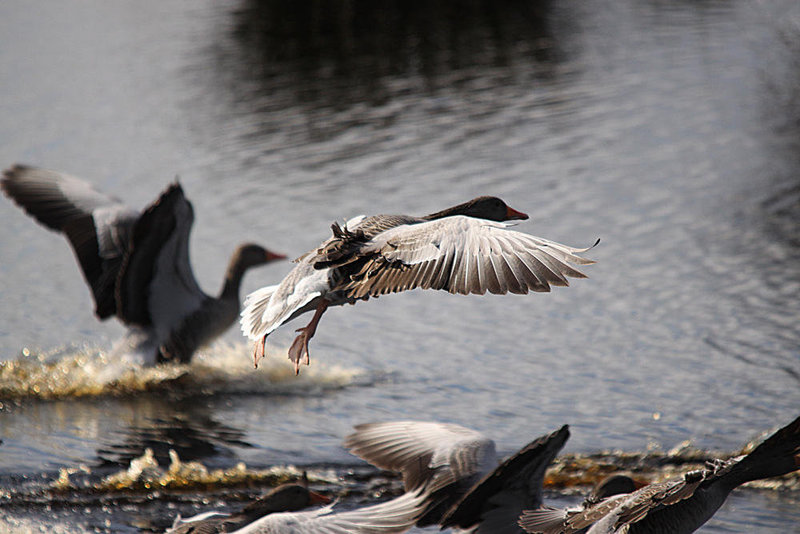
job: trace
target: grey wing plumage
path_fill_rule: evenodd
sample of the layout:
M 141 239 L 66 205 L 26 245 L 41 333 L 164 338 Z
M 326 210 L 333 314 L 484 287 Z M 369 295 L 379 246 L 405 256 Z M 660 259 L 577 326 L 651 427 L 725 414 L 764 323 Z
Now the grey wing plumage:
M 721 465 L 703 482 L 703 486 L 720 481 L 732 488 L 749 481 L 783 475 L 800 469 L 800 417 L 797 418 L 771 435 L 743 458 L 729 461 Z
M 683 478 L 649 485 L 631 494 L 620 508 L 615 524 L 615 529 L 640 521 L 653 511 L 665 507 L 669 506 L 691 497 L 707 473 L 703 471 L 695 471 L 686 474 Z
M 235 522 L 231 522 L 227 514 L 214 514 L 201 519 L 177 520 L 171 529 L 166 531 L 165 534 L 218 534 L 232 530 L 230 527 L 237 524 Z
M 235 532 L 239 534 L 390 534 L 404 532 L 410 529 L 427 505 L 428 493 L 424 489 L 413 492 L 408 492 L 394 499 L 379 504 L 353 510 L 338 512 L 334 511 L 332 504 L 316 510 L 300 512 L 288 512 L 271 514 L 260 519 Z
M 568 264 L 590 264 L 595 262 L 576 255 L 588 249 L 574 248 L 541 238 L 508 229 L 509 224 L 461 216 L 454 216 L 432 221 L 395 227 L 379 234 L 359 249 L 360 267 L 340 289 L 353 298 L 361 298 L 417 288 L 446 290 L 452 293 L 469 294 L 483 294 L 488 291 L 495 294 L 516 293 L 523 294 L 529 291 L 546 292 L 553 285 L 567 286 L 567 277 L 582 278 L 587 276 Z
M 119 200 L 96 190 L 84 180 L 59 172 L 22 165 L 16 165 L 4 171 L 0 185 L 5 193 L 40 223 L 53 230 L 64 233 L 70 242 L 95 301 L 95 313 L 101 320 L 118 312 L 114 293 L 116 280 L 124 255 L 128 249 L 131 231 L 140 214 L 126 206 Z
M 702 477 L 695 474 L 688 474 L 682 478 L 649 485 L 632 493 L 611 496 L 597 503 L 587 501 L 582 509 L 574 510 L 563 510 L 561 519 L 556 511 L 546 508 L 538 510 L 525 511 L 520 518 L 520 524 L 526 532 L 533 533 L 539 532 L 544 534 L 559 533 L 568 534 L 580 532 L 587 528 L 592 527 L 589 531 L 598 533 L 615 532 L 624 527 L 640 521 L 655 509 L 673 504 L 691 496 L 698 484 L 702 481 Z
M 722 505 L 731 491 L 746 482 L 785 474 L 800 469 L 800 416 L 766 439 L 746 456 L 708 463 L 705 469 L 691 472 L 656 494 L 639 509 L 633 508 L 620 515 L 620 521 L 630 525 L 631 532 L 659 532 L 668 530 L 683 533 L 693 532 L 711 518 Z
M 167 188 L 156 201 L 145 210 L 135 225 L 129 249 L 126 253 L 117 282 L 118 315 L 124 322 L 154 327 L 160 339 L 166 339 L 170 332 L 179 326 L 185 317 L 199 309 L 206 296 L 199 287 L 192 272 L 189 260 L 189 237 L 193 221 L 193 209 L 177 182 Z
M 523 511 L 518 522 L 519 526 L 526 532 L 530 534 L 558 534 L 563 533 L 568 516 L 568 511 L 565 509 L 554 508 L 547 506 L 543 506 L 536 509 Z
M 449 483 L 465 479 L 475 479 L 494 467 L 497 461 L 494 442 L 476 431 L 454 424 L 413 421 L 397 421 L 393 422 L 360 424 L 355 427 L 356 431 L 345 438 L 344 444 L 354 454 L 383 469 L 402 472 L 406 489 L 411 490 L 419 487 L 435 476 Z
M 461 528 L 470 528 L 478 525 L 478 532 L 503 532 L 518 529 L 517 522 L 524 509 L 541 507 L 545 471 L 569 438 L 569 427 L 565 425 L 555 432 L 538 438 L 504 461 L 495 469 L 474 485 L 471 490 L 444 515 L 441 522 L 442 526 L 455 526 Z
M 342 226 L 334 222 L 331 227 L 333 235 L 314 251 L 308 253 L 309 261 L 318 269 L 333 267 L 339 267 L 359 260 L 361 256 L 361 250 L 369 241 L 379 234 L 397 226 L 419 223 L 425 221 L 423 219 L 402 215 L 377 215 L 366 217 L 360 216 L 348 220 L 346 224 Z

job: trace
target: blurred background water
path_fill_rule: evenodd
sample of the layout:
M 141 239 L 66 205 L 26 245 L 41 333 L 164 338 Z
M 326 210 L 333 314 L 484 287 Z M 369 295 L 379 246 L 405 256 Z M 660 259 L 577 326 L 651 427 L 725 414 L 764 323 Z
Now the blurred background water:
M 154 498 L 112 509 L 93 503 L 16 503 L 8 491 L 57 478 L 59 469 L 119 470 L 151 446 L 160 465 L 167 466 L 169 449 L 212 468 L 228 468 L 241 461 L 254 470 L 276 465 L 325 466 L 340 474 L 358 465 L 339 442 L 359 422 L 407 418 L 455 422 L 483 431 L 506 453 L 567 422 L 572 426 L 569 452 L 668 450 L 688 439 L 702 449 L 729 451 L 797 416 L 800 403 L 800 5 L 791 1 L 578 1 L 288 2 L 260 0 L 165 2 L 7 2 L 0 4 L 0 156 L 2 168 L 20 162 L 62 170 L 85 178 L 140 209 L 178 176 L 196 210 L 190 254 L 199 282 L 209 293 L 218 290 L 228 256 L 238 242 L 255 241 L 295 257 L 327 238 L 331 222 L 362 213 L 429 213 L 482 194 L 495 194 L 532 217 L 519 230 L 580 247 L 602 238 L 585 279 L 547 295 L 460 297 L 434 292 L 410 292 L 327 312 L 312 345 L 312 364 L 295 380 L 284 354 L 297 323 L 269 337 L 275 350 L 264 367 L 252 371 L 250 349 L 235 328 L 186 368 L 163 370 L 122 369 L 105 354 L 123 327 L 94 320 L 90 296 L 64 238 L 40 228 L 9 201 L 0 202 L 0 362 L 0 487 L 6 488 L 6 510 L 20 531 L 46 521 L 68 532 L 90 529 L 134 532 L 170 523 L 175 510 L 164 508 L 143 523 L 141 509 Z M 703 532 L 783 532 L 798 528 L 800 496 L 746 491 L 729 501 Z M 245 291 L 276 282 L 292 267 L 284 262 L 248 273 Z

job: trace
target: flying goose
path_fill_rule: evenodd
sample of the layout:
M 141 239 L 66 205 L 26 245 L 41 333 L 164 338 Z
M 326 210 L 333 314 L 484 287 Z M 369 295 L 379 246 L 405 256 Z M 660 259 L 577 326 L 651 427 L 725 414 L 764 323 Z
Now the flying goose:
M 518 523 L 526 532 L 548 534 L 586 532 L 590 534 L 642 533 L 649 534 L 659 533 L 686 534 L 694 532 L 709 520 L 723 504 L 732 490 L 749 481 L 778 476 L 800 469 L 800 416 L 773 434 L 747 455 L 725 461 L 719 460 L 709 463 L 706 468 L 690 472 L 681 477 L 645 486 L 633 492 L 598 500 L 590 498 L 578 509 L 556 509 L 547 507 L 523 512 Z
M 568 426 L 534 440 L 499 465 L 494 442 L 476 431 L 454 424 L 412 421 L 383 422 L 357 425 L 354 433 L 345 438 L 345 446 L 354 454 L 383 469 L 402 472 L 406 491 L 410 491 L 429 480 L 436 480 L 439 490 L 432 494 L 430 504 L 418 521 L 416 526 L 439 525 L 473 533 L 517 534 L 522 532 L 517 522 L 523 509 L 542 507 L 542 495 L 545 470 L 569 438 Z
M 308 343 L 315 333 L 320 318 L 328 307 L 416 288 L 446 290 L 452 293 L 465 294 L 548 292 L 551 285 L 567 286 L 567 277 L 586 278 L 584 274 L 572 267 L 568 263 L 587 265 L 595 262 L 575 255 L 589 249 L 579 249 L 508 229 L 510 224 L 504 221 L 528 219 L 527 215 L 511 208 L 499 198 L 484 196 L 427 216 L 389 215 L 361 216 L 351 219 L 341 226 L 337 223 L 332 224 L 332 237 L 296 260 L 297 264 L 280 284 L 264 287 L 246 297 L 241 323 L 243 333 L 255 342 L 254 361 L 256 365 L 263 355 L 267 336 L 281 325 L 305 313 L 314 311 L 313 317 L 307 326 L 300 328 L 288 354 L 298 373 L 300 363 L 309 364 Z
M 136 332 L 137 346 L 133 350 L 144 352 L 145 363 L 172 361 L 187 363 L 197 349 L 222 334 L 237 318 L 239 311 L 239 287 L 246 269 L 286 257 L 253 244 L 240 244 L 230 259 L 220 294 L 216 298 L 205 294 L 196 281 L 189 262 L 189 236 L 193 221 L 193 209 L 178 182 L 170 185 L 142 213 L 129 208 L 118 199 L 100 192 L 86 181 L 60 172 L 18 164 L 4 171 L 0 185 L 5 194 L 46 228 L 63 233 L 69 241 L 94 299 L 96 316 L 103 321 L 113 315 Z

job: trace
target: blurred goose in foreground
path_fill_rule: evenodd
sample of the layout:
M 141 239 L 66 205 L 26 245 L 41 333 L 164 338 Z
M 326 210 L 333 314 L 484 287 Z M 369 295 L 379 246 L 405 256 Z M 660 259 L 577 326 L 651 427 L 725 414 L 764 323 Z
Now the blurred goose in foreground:
M 722 505 L 731 491 L 745 482 L 783 475 L 800 469 L 800 416 L 793 422 L 777 431 L 747 455 L 724 461 L 711 462 L 705 469 L 690 472 L 679 478 L 648 485 L 633 492 L 598 500 L 590 499 L 577 509 L 554 509 L 546 507 L 523 512 L 519 522 L 526 532 L 547 534 L 585 532 L 592 534 L 633 533 L 662 533 L 685 534 L 693 532 L 707 522 Z
M 407 492 L 429 480 L 436 480 L 439 489 L 432 494 L 429 505 L 416 524 L 421 527 L 435 524 L 475 533 L 514 534 L 522 532 L 517 522 L 523 509 L 540 507 L 542 503 L 542 491 L 545 471 L 570 436 L 566 425 L 554 433 L 536 439 L 499 465 L 494 442 L 478 432 L 458 425 L 431 422 L 400 421 L 357 425 L 355 432 L 346 438 L 344 444 L 354 454 L 383 469 L 402 472 Z
M 315 510 L 299 512 L 290 512 L 270 514 L 234 532 L 240 534 L 388 534 L 405 532 L 410 529 L 429 503 L 431 496 L 429 489 L 421 488 L 417 491 L 405 493 L 397 498 L 378 504 L 352 510 L 334 511 L 334 503 Z
M 281 325 L 307 312 L 314 311 L 313 319 L 300 332 L 289 349 L 289 357 L 298 373 L 300 363 L 309 364 L 308 343 L 315 333 L 320 318 L 328 307 L 416 288 L 446 290 L 452 293 L 467 294 L 548 292 L 551 285 L 568 286 L 567 277 L 585 278 L 584 274 L 569 265 L 595 263 L 576 255 L 589 249 L 578 249 L 519 232 L 509 230 L 505 221 L 527 219 L 527 215 L 511 208 L 496 197 L 479 197 L 468 202 L 422 217 L 395 215 L 358 216 L 347 221 L 344 226 L 332 225 L 333 236 L 318 247 L 297 259 L 298 264 L 279 284 L 258 289 L 247 297 L 241 323 L 243 333 L 256 343 L 254 357 L 256 366 L 263 354 L 266 337 Z
M 239 287 L 245 271 L 251 267 L 286 257 L 253 244 L 241 244 L 231 257 L 219 297 L 206 296 L 197 283 L 189 263 L 189 236 L 193 221 L 193 210 L 178 182 L 168 186 L 158 199 L 141 212 L 134 211 L 117 199 L 100 192 L 81 179 L 55 171 L 20 165 L 16 165 L 4 171 L 0 186 L 4 193 L 44 226 L 64 234 L 70 242 L 93 296 L 96 316 L 102 320 L 114 316 L 134 330 L 128 333 L 137 346 L 129 349 L 141 354 L 147 364 L 171 360 L 187 363 L 196 349 L 216 338 L 236 321 L 239 311 Z
M 265 516 L 273 513 L 297 511 L 315 504 L 326 504 L 331 502 L 329 498 L 308 489 L 306 484 L 291 483 L 278 486 L 262 497 L 246 506 L 238 512 L 229 514 L 220 512 L 208 512 L 185 519 L 177 518 L 172 528 L 167 531 L 168 534 L 214 534 L 232 532 L 244 527 Z

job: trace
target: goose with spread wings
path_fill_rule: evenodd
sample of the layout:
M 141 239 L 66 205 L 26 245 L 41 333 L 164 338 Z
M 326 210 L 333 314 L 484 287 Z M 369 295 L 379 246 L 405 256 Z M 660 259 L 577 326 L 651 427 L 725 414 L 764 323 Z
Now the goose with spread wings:
M 551 285 L 566 286 L 568 277 L 583 278 L 587 276 L 569 264 L 587 265 L 595 262 L 577 255 L 589 249 L 579 249 L 509 229 L 508 221 L 527 219 L 527 215 L 512 208 L 497 197 L 478 197 L 468 202 L 422 217 L 395 215 L 360 216 L 347 221 L 343 226 L 333 223 L 333 235 L 320 246 L 297 259 L 297 265 L 279 284 L 258 289 L 246 298 L 241 324 L 243 333 L 255 342 L 254 360 L 256 365 L 263 355 L 266 337 L 284 323 L 308 312 L 314 312 L 312 319 L 299 333 L 289 349 L 289 357 L 298 373 L 300 363 L 309 364 L 308 343 L 315 333 L 320 318 L 328 307 L 416 288 L 445 290 L 455 294 L 492 294 L 548 292 Z
M 286 257 L 254 244 L 242 244 L 234 252 L 229 262 L 221 291 L 217 297 L 206 295 L 199 287 L 189 262 L 189 236 L 193 222 L 193 209 L 178 182 L 169 185 L 154 202 L 141 212 L 131 209 L 120 200 L 99 191 L 86 181 L 60 172 L 18 164 L 4 171 L 0 186 L 5 194 L 45 227 L 64 234 L 70 243 L 94 299 L 96 316 L 102 320 L 115 316 L 130 328 L 125 339 L 136 345 L 124 348 L 141 356 L 145 364 L 167 361 L 188 362 L 196 349 L 216 338 L 237 320 L 240 307 L 239 288 L 246 269 Z
M 800 416 L 773 434 L 746 456 L 710 462 L 706 468 L 689 472 L 681 477 L 647 485 L 635 491 L 602 499 L 589 499 L 580 507 L 573 509 L 540 508 L 523 512 L 519 520 L 520 526 L 528 533 L 553 534 L 587 533 L 592 534 L 654 534 L 658 533 L 687 534 L 694 532 L 709 520 L 724 503 L 731 491 L 746 482 L 783 475 L 800 469 Z
M 411 491 L 431 480 L 435 481 L 438 490 L 431 495 L 429 505 L 417 521 L 417 526 L 439 525 L 443 528 L 450 527 L 460 532 L 502 534 L 518 534 L 523 532 L 517 522 L 523 510 L 542 506 L 545 471 L 569 438 L 568 425 L 534 440 L 501 463 L 498 458 L 494 442 L 479 432 L 456 424 L 418 421 L 394 421 L 358 425 L 344 443 L 350 452 L 383 469 L 397 471 L 403 474 L 406 491 Z

